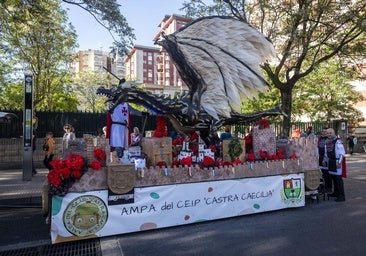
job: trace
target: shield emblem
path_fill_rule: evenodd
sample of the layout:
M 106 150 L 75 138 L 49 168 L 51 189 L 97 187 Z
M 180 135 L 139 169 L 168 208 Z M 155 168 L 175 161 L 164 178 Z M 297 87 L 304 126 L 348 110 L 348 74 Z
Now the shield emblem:
M 284 193 L 287 199 L 294 199 L 299 198 L 299 197 L 301 193 L 301 179 L 297 178 L 295 179 L 287 179 L 283 181 L 284 189 Z

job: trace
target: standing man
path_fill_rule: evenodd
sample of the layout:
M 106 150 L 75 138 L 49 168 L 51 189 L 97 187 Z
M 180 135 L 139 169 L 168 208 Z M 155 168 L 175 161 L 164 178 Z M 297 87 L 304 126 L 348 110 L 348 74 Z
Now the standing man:
M 328 128 L 327 127 L 323 127 L 322 132 L 318 139 L 318 147 L 319 163 L 319 167 L 322 173 L 322 175 L 325 185 L 324 183 L 324 188 L 326 193 L 332 193 L 333 189 L 332 182 L 332 178 L 328 171 L 328 167 L 326 162 L 324 161 L 325 149 L 325 144 L 327 139 L 327 135 L 326 133 Z
M 124 150 L 128 147 L 129 131 L 128 126 L 129 116 L 128 103 L 121 103 L 116 107 L 112 113 L 108 115 L 107 126 L 107 138 L 109 137 L 110 141 L 111 151 L 116 151 L 118 158 L 122 158 Z
M 332 197 L 336 197 L 336 202 L 341 202 L 345 201 L 345 197 L 344 186 L 342 176 L 342 164 L 345 159 L 345 151 L 342 140 L 336 137 L 334 129 L 328 128 L 326 133 L 328 138 L 327 138 L 325 146 L 325 155 L 324 160 L 328 161 L 328 171 L 331 175 L 334 183 L 334 189 L 333 193 L 328 196 Z

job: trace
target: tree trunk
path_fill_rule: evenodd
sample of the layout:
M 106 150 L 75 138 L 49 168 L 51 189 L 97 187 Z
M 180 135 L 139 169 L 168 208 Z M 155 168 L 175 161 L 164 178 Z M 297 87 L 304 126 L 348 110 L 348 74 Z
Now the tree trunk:
M 280 135 L 281 138 L 289 138 L 290 132 L 291 117 L 292 109 L 292 88 L 288 88 L 285 90 L 280 90 L 281 94 L 282 109 L 287 116 L 284 116 L 283 121 L 283 129 L 281 134 Z

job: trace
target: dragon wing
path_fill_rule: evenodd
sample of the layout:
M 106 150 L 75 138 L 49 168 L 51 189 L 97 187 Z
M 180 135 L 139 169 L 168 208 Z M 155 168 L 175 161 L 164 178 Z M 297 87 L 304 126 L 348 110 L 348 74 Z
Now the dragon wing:
M 202 107 L 208 114 L 217 119 L 221 116 L 229 118 L 231 113 L 241 113 L 242 98 L 252 98 L 257 96 L 259 92 L 265 92 L 267 89 L 267 84 L 260 71 L 260 65 L 270 57 L 274 55 L 274 49 L 272 44 L 265 36 L 245 22 L 230 17 L 212 16 L 199 19 L 194 21 L 189 25 L 174 33 L 169 35 L 163 35 L 164 39 L 155 43 L 163 46 L 173 60 L 183 80 L 190 89 L 192 103 L 198 107 Z

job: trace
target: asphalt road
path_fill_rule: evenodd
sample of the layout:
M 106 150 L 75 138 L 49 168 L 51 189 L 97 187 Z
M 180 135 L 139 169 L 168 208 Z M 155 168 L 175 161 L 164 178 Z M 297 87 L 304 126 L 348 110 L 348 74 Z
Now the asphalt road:
M 361 154 L 348 158 L 348 178 L 344 179 L 346 195 L 346 202 L 336 202 L 332 199 L 328 201 L 321 198 L 319 203 L 313 202 L 308 202 L 305 207 L 269 212 L 201 223 L 168 228 L 101 238 L 103 255 L 121 255 L 128 256 L 147 255 L 151 256 L 158 255 L 247 255 L 259 256 L 270 255 L 286 255 L 359 256 L 364 256 L 366 251 L 366 155 Z M 14 248 L 18 245 L 24 247 L 50 243 L 49 228 L 39 208 L 0 208 L 0 252 L 7 248 Z

